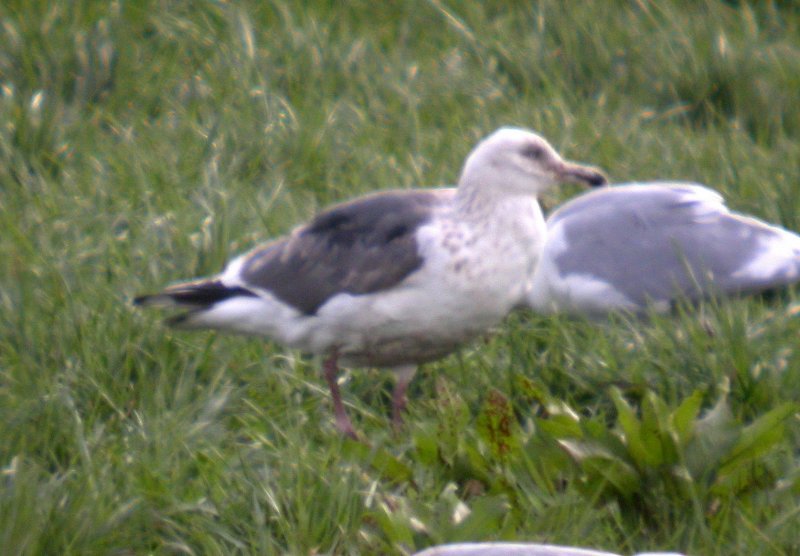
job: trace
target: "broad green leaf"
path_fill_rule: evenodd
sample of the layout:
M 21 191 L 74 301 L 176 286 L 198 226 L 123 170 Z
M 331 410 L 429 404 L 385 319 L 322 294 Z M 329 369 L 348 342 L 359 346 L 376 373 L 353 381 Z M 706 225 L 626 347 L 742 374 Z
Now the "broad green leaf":
M 373 450 L 364 460 L 376 471 L 382 475 L 385 479 L 398 484 L 411 481 L 413 476 L 413 471 L 408 465 L 400 460 L 384 448 L 379 448 Z
M 487 460 L 487 455 L 480 450 L 476 443 L 469 443 L 465 442 L 460 446 L 460 451 L 454 463 L 455 470 L 458 471 L 461 478 L 474 478 L 485 483 L 489 483 L 492 473 L 490 472 L 491 462 Z
M 438 464 L 438 448 L 437 439 L 427 430 L 417 432 L 414 436 L 414 444 L 417 457 L 417 460 L 421 463 L 428 466 L 433 466 Z
M 720 474 L 726 474 L 732 472 L 735 468 L 745 465 L 769 452 L 784 436 L 784 422 L 798 411 L 798 404 L 787 402 L 775 408 L 763 415 L 742 429 L 737 443 L 732 448 L 725 460 L 720 470 Z
M 598 445 L 602 446 L 616 457 L 626 460 L 630 460 L 631 456 L 629 448 L 624 439 L 624 435 L 617 429 L 609 429 L 604 420 L 600 418 L 583 420 L 584 439 Z
M 634 494 L 642 490 L 641 478 L 636 469 L 619 459 L 614 459 L 610 460 L 599 458 L 593 458 L 586 461 L 585 466 L 586 472 L 592 472 L 597 476 L 601 477 L 619 493 L 623 497 L 628 498 Z
M 617 419 L 624 435 L 623 442 L 627 447 L 632 460 L 637 466 L 644 467 L 657 465 L 660 460 L 660 453 L 654 453 L 646 446 L 642 440 L 641 424 L 628 403 L 624 398 L 618 388 L 610 388 L 610 394 L 617 410 Z
M 553 415 L 546 419 L 540 419 L 536 421 L 537 425 L 540 429 L 556 438 L 583 438 L 583 432 L 579 422 L 566 415 Z
M 690 396 L 686 398 L 672 414 L 671 417 L 672 423 L 677 434 L 681 446 L 685 445 L 694 431 L 695 420 L 699 412 L 703 399 L 705 393 L 701 390 L 695 390 Z
M 664 403 L 651 391 L 647 391 L 644 397 L 642 405 L 642 416 L 640 433 L 641 441 L 649 457 L 648 464 L 653 467 L 659 466 L 665 463 L 664 445 L 670 442 L 670 434 L 668 422 L 668 411 Z M 667 460 L 666 463 L 672 463 L 673 460 Z M 674 454 L 671 450 L 670 455 Z
M 603 447 L 595 443 L 580 442 L 567 440 L 562 440 L 558 442 L 572 458 L 579 464 L 580 468 L 586 475 L 586 479 L 591 483 L 604 482 L 609 484 L 619 493 L 625 496 L 629 496 L 640 488 L 640 478 L 636 469 L 625 461 Z

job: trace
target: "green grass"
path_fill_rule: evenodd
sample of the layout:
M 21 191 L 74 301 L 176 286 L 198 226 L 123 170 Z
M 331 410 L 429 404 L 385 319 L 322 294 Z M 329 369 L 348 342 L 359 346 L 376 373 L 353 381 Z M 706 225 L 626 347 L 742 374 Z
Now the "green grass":
M 472 144 L 502 124 L 536 128 L 570 158 L 600 165 L 617 181 L 673 178 L 703 182 L 725 193 L 731 206 L 793 229 L 800 229 L 800 11 L 792 2 L 640 1 L 621 3 L 503 2 L 352 2 L 333 9 L 328 2 L 60 2 L 9 0 L 0 7 L 0 545 L 7 554 L 403 554 L 446 541 L 512 539 L 590 546 L 625 553 L 650 549 L 679 550 L 698 555 L 800 553 L 800 428 L 795 413 L 759 429 L 784 403 L 800 404 L 799 300 L 793 290 L 773 298 L 710 303 L 644 324 L 619 317 L 606 324 L 515 314 L 493 338 L 425 368 L 413 383 L 406 432 L 394 437 L 388 419 L 389 375 L 360 368 L 346 375 L 345 398 L 370 448 L 346 442 L 336 434 L 317 362 L 259 340 L 165 330 L 153 314 L 132 310 L 130 297 L 176 280 L 216 272 L 230 256 L 303 221 L 323 205 L 377 189 L 453 183 Z M 707 444 L 687 443 L 674 466 L 649 460 L 611 433 L 627 426 L 614 386 L 641 417 L 644 443 L 677 435 L 671 412 L 698 391 L 697 438 L 711 438 Z M 603 442 L 615 454 L 603 463 L 568 458 L 563 442 Z M 611 468 L 631 471 L 622 491 L 602 472 Z M 724 396 L 728 417 L 701 418 Z M 730 454 L 737 433 L 754 440 L 746 450 Z M 550 208 L 576 191 L 565 189 L 544 199 Z M 702 469 L 684 481 L 673 470 Z

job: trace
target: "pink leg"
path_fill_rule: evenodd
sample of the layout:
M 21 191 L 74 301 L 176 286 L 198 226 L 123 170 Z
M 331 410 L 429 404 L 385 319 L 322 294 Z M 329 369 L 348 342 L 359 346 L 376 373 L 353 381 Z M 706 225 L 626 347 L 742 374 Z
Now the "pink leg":
M 415 364 L 395 368 L 394 371 L 397 376 L 396 382 L 392 398 L 392 419 L 394 427 L 399 430 L 403 423 L 403 413 L 406 407 L 407 402 L 406 393 L 409 384 L 415 375 L 417 368 Z
M 338 370 L 338 354 L 335 350 L 323 363 L 323 371 L 331 393 L 337 429 L 343 434 L 357 441 L 357 435 L 349 418 L 345 410 L 342 400 L 337 380 Z

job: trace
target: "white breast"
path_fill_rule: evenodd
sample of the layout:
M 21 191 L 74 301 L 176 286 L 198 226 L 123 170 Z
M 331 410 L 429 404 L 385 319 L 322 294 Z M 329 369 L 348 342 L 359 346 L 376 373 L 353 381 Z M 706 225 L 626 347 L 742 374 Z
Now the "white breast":
M 518 199 L 505 203 L 497 203 L 497 214 L 479 220 L 479 225 L 445 211 L 417 231 L 417 239 L 423 263 L 419 270 L 391 289 L 365 295 L 338 294 L 325 303 L 314 316 L 308 318 L 301 349 L 320 353 L 336 346 L 346 361 L 363 364 L 389 365 L 398 352 L 420 360 L 438 358 L 499 323 L 526 295 L 546 232 L 545 223 L 537 203 L 533 199 Z

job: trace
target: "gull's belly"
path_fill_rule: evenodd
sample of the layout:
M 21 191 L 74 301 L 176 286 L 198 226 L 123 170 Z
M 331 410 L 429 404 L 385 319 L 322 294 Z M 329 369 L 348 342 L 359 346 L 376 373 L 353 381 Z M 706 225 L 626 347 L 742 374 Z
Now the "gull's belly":
M 449 243 L 443 239 L 426 249 L 426 265 L 392 290 L 365 295 L 339 294 L 319 310 L 319 325 L 311 341 L 314 352 L 323 352 L 336 346 L 346 363 L 357 365 L 392 366 L 429 361 L 445 356 L 463 344 L 485 333 L 498 324 L 525 296 L 538 255 L 538 231 L 524 229 L 524 239 L 513 233 L 471 235 L 465 234 Z M 438 238 L 447 238 L 456 235 L 439 232 Z
M 328 343 L 327 332 L 334 331 L 337 347 L 346 362 L 356 365 L 392 366 L 430 361 L 444 356 L 498 324 L 508 312 L 509 304 L 505 299 L 488 298 L 485 291 L 480 292 L 472 288 L 461 288 L 449 281 L 438 288 L 401 287 L 389 294 L 358 296 L 341 295 L 320 313 L 320 318 L 328 323 L 319 329 L 327 331 L 318 339 Z M 336 316 L 328 316 L 327 309 Z

